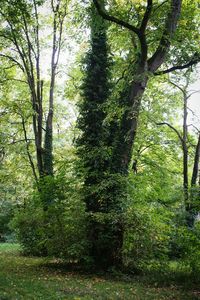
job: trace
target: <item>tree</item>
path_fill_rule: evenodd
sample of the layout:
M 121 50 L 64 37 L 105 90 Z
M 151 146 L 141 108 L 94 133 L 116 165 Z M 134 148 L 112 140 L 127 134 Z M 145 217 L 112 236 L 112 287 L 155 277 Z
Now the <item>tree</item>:
M 17 79 L 20 81 L 19 77 L 23 78 L 22 82 L 28 86 L 29 90 L 30 99 L 32 106 L 32 121 L 35 143 L 35 149 L 37 161 L 37 175 L 35 170 L 33 160 L 30 156 L 30 153 L 27 151 L 36 182 L 38 183 L 38 173 L 40 178 L 45 175 L 53 175 L 53 157 L 52 153 L 53 137 L 53 122 L 54 100 L 54 96 L 56 72 L 58 64 L 62 41 L 63 23 L 66 15 L 68 2 L 59 0 L 51 3 L 51 8 L 53 15 L 52 51 L 50 64 L 51 70 L 49 92 L 49 101 L 47 118 L 44 121 L 44 101 L 43 97 L 44 91 L 44 81 L 41 77 L 41 49 L 40 14 L 38 11 L 43 2 L 34 0 L 30 3 L 24 0 L 16 1 L 5 0 L 1 2 L 0 13 L 2 23 L 0 35 L 2 42 L 6 41 L 7 48 L 4 48 L 0 55 L 3 62 L 7 62 L 10 69 L 14 66 L 18 68 L 20 74 Z M 22 116 L 22 125 L 26 142 L 27 140 L 27 135 L 25 127 L 25 121 Z M 46 123 L 46 127 L 44 130 L 44 123 Z M 45 136 L 43 142 L 43 134 Z
M 132 51 L 134 54 L 134 59 L 132 63 L 123 89 L 121 90 L 118 102 L 122 112 L 120 118 L 109 129 L 109 138 L 107 140 L 107 146 L 111 146 L 111 157 L 108 169 L 111 176 L 127 176 L 129 169 L 132 156 L 132 152 L 136 134 L 141 101 L 148 83 L 150 76 L 168 73 L 177 69 L 183 69 L 191 65 L 196 64 L 199 60 L 199 55 L 195 53 L 183 66 L 179 64 L 162 71 L 157 70 L 165 63 L 174 63 L 174 59 L 173 50 L 170 57 L 170 48 L 173 44 L 173 40 L 176 32 L 182 4 L 181 0 L 172 0 L 167 7 L 167 18 L 166 13 L 165 2 L 160 4 L 160 2 L 153 3 L 153 1 L 148 0 L 146 7 L 136 1 L 137 5 L 130 4 L 130 11 L 136 11 L 131 16 L 125 10 L 122 3 L 118 2 L 109 3 L 108 7 L 110 13 L 102 6 L 98 0 L 92 0 L 100 16 L 104 19 L 129 31 L 132 42 Z M 108 195 L 106 201 L 108 208 L 107 213 L 113 212 L 109 204 L 111 198 L 113 206 L 120 207 L 119 212 L 123 207 L 124 193 L 126 189 L 125 185 L 120 189 L 120 183 L 115 185 L 107 191 Z M 120 222 L 115 226 L 118 227 L 117 234 L 113 236 L 113 240 L 121 241 L 123 234 Z M 115 253 L 121 253 L 120 248 L 122 244 L 120 241 L 115 249 Z M 118 11 L 119 15 L 124 17 L 124 19 L 113 16 L 112 11 Z M 89 118 L 91 112 L 87 111 L 86 116 Z M 156 11 L 162 12 L 156 16 Z M 99 252 L 99 257 L 104 254 Z M 155 35 L 154 25 L 157 31 Z M 118 204 L 119 197 L 121 204 Z M 98 123 L 101 127 L 102 122 Z M 97 203 L 94 199 L 93 203 Z
M 195 214 L 194 209 L 195 203 L 195 199 L 194 194 L 192 190 L 194 190 L 196 185 L 198 175 L 200 152 L 200 135 L 198 132 L 198 141 L 195 147 L 195 152 L 193 165 L 193 169 L 191 179 L 191 184 L 189 184 L 189 176 L 188 172 L 189 164 L 189 149 L 190 145 L 188 129 L 189 124 L 188 123 L 188 101 L 192 95 L 197 91 L 191 92 L 188 90 L 190 81 L 190 74 L 185 73 L 186 84 L 183 86 L 173 81 L 168 80 L 174 87 L 180 91 L 182 95 L 183 109 L 183 117 L 182 132 L 174 127 L 174 126 L 167 122 L 157 123 L 157 125 L 166 125 L 175 132 L 180 142 L 182 150 L 183 156 L 183 165 L 182 169 L 183 177 L 183 184 L 184 202 L 186 214 L 186 222 L 189 227 L 193 226 L 194 222 Z M 191 193 L 189 192 L 191 187 Z

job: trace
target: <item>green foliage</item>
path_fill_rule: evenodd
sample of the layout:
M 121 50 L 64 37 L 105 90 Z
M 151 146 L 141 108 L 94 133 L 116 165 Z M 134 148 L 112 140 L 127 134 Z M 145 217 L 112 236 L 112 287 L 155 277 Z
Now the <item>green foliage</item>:
M 89 256 L 96 267 L 105 268 L 115 264 L 114 261 L 121 260 L 121 246 L 123 242 L 122 217 L 120 214 L 122 209 L 121 204 L 124 193 L 123 177 L 118 174 L 113 173 L 111 169 L 112 151 L 112 145 L 109 125 L 105 121 L 107 114 L 107 107 L 111 90 L 110 71 L 111 64 L 107 39 L 107 24 L 98 14 L 94 6 L 92 4 L 90 14 L 90 26 L 91 32 L 90 41 L 91 47 L 88 52 L 85 59 L 85 75 L 83 79 L 82 92 L 82 100 L 79 105 L 80 115 L 78 119 L 78 127 L 81 131 L 80 136 L 77 141 L 77 152 L 80 159 L 79 172 L 81 171 L 83 180 L 83 187 L 82 192 L 83 196 L 83 200 L 86 204 L 86 209 L 88 213 L 87 232 L 89 243 Z

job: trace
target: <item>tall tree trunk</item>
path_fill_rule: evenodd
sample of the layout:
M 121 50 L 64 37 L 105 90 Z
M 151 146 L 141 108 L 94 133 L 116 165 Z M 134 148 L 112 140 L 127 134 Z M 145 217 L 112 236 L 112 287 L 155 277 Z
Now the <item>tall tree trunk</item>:
M 57 43 L 56 39 L 57 31 L 57 27 L 56 16 L 54 16 L 53 40 L 52 54 L 51 63 L 51 79 L 50 83 L 49 100 L 49 109 L 47 118 L 46 123 L 45 139 L 44 146 L 44 171 L 46 175 L 53 175 L 53 120 L 54 100 L 55 78 L 56 73 L 56 66 L 57 66 L 55 61 L 56 59 L 56 53 L 57 49 L 56 43 Z

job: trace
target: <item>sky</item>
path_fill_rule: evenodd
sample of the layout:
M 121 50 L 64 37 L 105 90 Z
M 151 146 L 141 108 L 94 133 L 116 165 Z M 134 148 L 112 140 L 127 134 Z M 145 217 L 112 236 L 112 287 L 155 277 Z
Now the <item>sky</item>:
M 190 98 L 188 101 L 188 106 L 195 114 L 194 116 L 189 110 L 189 115 L 188 120 L 189 118 L 189 123 L 194 123 L 195 126 L 200 129 L 200 78 L 196 78 L 198 79 L 190 86 L 189 90 L 193 92 L 194 90 L 195 92 Z

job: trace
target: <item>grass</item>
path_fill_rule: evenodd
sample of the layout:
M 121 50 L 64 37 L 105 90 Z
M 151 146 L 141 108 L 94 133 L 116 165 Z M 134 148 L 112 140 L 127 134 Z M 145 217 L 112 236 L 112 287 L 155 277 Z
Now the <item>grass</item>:
M 82 274 L 68 270 L 66 266 L 61 268 L 58 263 L 40 258 L 34 257 L 25 257 L 20 254 L 20 249 L 19 245 L 13 244 L 0 244 L 0 300 L 30 300 L 34 299 L 39 300 L 59 300 L 63 299 L 84 300 L 127 300 L 131 299 L 140 300 L 163 300 L 161 299 L 181 300 L 200 299 L 200 287 L 193 285 L 189 285 L 175 282 L 173 276 L 166 282 L 163 277 L 160 281 L 150 275 L 130 277 L 123 275 L 118 276 L 90 274 Z

